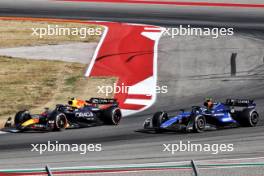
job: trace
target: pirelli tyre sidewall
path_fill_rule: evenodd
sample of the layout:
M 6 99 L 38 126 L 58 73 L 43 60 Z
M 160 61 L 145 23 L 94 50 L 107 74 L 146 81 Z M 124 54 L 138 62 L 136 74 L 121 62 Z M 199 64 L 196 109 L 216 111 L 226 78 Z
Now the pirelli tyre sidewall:
M 196 115 L 194 118 L 193 131 L 197 133 L 199 133 L 204 132 L 206 125 L 206 118 L 202 115 Z
M 54 113 L 53 111 L 51 118 L 49 118 L 47 124 L 48 122 L 48 130 L 51 131 L 62 131 L 66 129 L 67 125 L 68 124 L 66 115 L 63 113 L 55 111 Z
M 153 127 L 157 133 L 160 133 L 164 130 L 159 127 L 163 124 L 161 123 L 163 123 L 168 120 L 168 114 L 165 112 L 156 112 L 153 116 L 152 121 Z
M 122 114 L 120 108 L 116 107 L 110 107 L 110 108 L 104 111 L 102 119 L 103 120 L 105 124 L 110 125 L 118 125 L 120 122 L 122 118 Z
M 25 111 L 20 111 L 16 113 L 14 121 L 15 127 L 19 129 L 21 128 L 21 124 L 30 119 L 31 119 L 31 115 L 27 112 L 29 111 L 23 110 Z
M 246 109 L 242 111 L 240 115 L 241 116 L 239 120 L 240 125 L 244 126 L 245 127 L 255 127 L 258 123 L 259 119 L 259 115 L 255 109 Z

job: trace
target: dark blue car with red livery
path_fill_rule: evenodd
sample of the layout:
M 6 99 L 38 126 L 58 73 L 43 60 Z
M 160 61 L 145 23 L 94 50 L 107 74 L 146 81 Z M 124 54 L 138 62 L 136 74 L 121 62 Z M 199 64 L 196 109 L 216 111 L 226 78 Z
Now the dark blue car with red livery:
M 78 128 L 94 126 L 103 125 L 118 125 L 122 117 L 122 114 L 117 101 L 114 99 L 92 98 L 86 101 L 78 100 L 74 100 L 69 101 L 67 105 L 61 104 L 56 105 L 55 109 L 50 112 L 47 108 L 42 114 L 32 114 L 27 110 L 20 111 L 15 115 L 14 122 L 16 129 L 20 131 L 38 130 L 57 131 L 61 131 L 67 128 Z M 79 104 L 83 104 L 81 106 L 77 106 L 73 105 L 75 101 Z

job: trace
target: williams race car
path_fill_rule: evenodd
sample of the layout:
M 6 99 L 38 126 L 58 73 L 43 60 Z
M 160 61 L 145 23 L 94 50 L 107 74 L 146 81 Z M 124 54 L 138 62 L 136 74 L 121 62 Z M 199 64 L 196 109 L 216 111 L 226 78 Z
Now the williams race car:
M 174 115 L 170 116 L 165 112 L 156 112 L 153 117 L 145 120 L 144 125 L 144 129 L 152 129 L 157 132 L 170 131 L 201 132 L 205 131 L 207 129 L 216 129 L 226 127 L 236 127 L 240 126 L 255 127 L 258 123 L 259 119 L 259 115 L 256 110 L 256 105 L 253 100 L 237 99 L 227 99 L 225 103 L 214 103 L 210 101 L 204 103 L 205 107 L 196 106 L 192 106 L 191 111 L 186 112 L 182 109 L 178 115 Z
M 91 99 L 87 101 L 77 100 L 73 100 L 69 101 L 67 105 L 57 104 L 54 110 L 50 111 L 46 108 L 44 112 L 40 114 L 31 114 L 26 110 L 18 112 L 15 116 L 14 122 L 16 129 L 20 131 L 33 130 L 37 130 L 60 131 L 66 128 L 77 128 L 93 126 L 100 125 L 118 125 L 122 117 L 121 111 L 116 100 L 114 99 L 91 98 Z M 73 106 L 74 101 L 78 104 L 82 103 L 82 106 Z

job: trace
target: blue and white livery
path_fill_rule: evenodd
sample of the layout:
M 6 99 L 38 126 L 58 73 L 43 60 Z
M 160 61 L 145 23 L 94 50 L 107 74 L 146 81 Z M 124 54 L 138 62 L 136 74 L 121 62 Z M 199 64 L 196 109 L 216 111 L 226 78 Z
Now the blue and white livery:
M 259 115 L 256 110 L 256 105 L 253 100 L 241 99 L 227 99 L 225 103 L 213 103 L 212 108 L 196 106 L 192 106 L 191 111 L 187 111 L 181 110 L 180 114 L 170 116 L 165 112 L 156 112 L 153 117 L 145 120 L 144 125 L 144 129 L 153 129 L 157 132 L 168 131 L 183 130 L 187 132 L 202 132 L 207 129 L 226 127 L 233 127 L 244 126 L 253 127 L 257 125 L 259 120 Z

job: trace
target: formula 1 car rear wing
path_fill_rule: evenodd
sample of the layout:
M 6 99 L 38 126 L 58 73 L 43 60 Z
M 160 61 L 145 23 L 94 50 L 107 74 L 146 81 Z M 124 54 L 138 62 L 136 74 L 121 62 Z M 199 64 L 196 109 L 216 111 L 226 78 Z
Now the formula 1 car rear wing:
M 87 103 L 98 104 L 118 104 L 117 100 L 116 99 L 104 98 L 92 98 L 86 102 L 89 102 Z
M 227 99 L 225 104 L 229 106 L 238 106 L 243 107 L 256 106 L 256 103 L 255 105 L 254 100 L 244 99 Z

